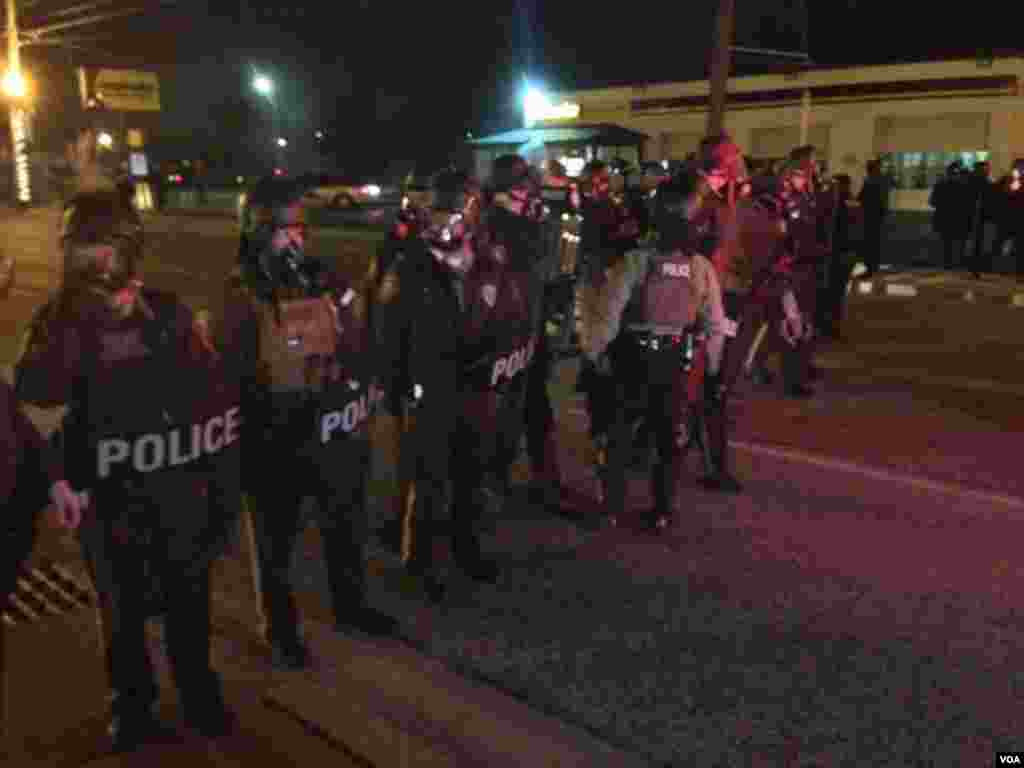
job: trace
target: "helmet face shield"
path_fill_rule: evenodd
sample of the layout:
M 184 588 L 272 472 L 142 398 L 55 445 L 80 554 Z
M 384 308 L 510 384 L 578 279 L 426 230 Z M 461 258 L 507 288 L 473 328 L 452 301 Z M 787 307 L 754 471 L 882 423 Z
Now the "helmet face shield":
M 464 214 L 459 211 L 435 211 L 431 213 L 430 223 L 424 235 L 427 240 L 433 247 L 446 252 L 455 251 L 461 248 L 469 233 L 469 228 Z
M 141 224 L 134 212 L 123 207 L 117 199 L 108 195 L 82 195 L 70 204 L 66 210 L 62 224 L 61 241 L 66 275 L 103 285 L 115 290 L 122 288 L 137 276 L 137 264 L 142 255 L 142 235 Z

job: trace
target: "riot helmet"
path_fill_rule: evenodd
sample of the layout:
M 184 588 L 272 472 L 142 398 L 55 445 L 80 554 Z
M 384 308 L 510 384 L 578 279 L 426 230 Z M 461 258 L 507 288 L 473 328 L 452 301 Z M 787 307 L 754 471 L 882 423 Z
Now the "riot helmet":
M 524 158 L 518 155 L 510 154 L 499 157 L 494 162 L 490 186 L 496 203 L 512 214 L 540 222 L 546 214 L 541 193 L 541 181 L 537 173 L 532 170 Z
M 583 176 L 585 180 L 585 192 L 591 197 L 598 200 L 606 199 L 610 196 L 611 182 L 611 174 L 608 165 L 600 160 L 592 160 L 584 167 Z
M 143 234 L 141 221 L 134 209 L 125 206 L 121 196 L 117 190 L 94 190 L 77 194 L 65 208 L 61 225 L 60 240 L 64 255 L 66 277 L 82 280 L 115 292 L 128 287 L 137 277 L 138 263 L 142 256 Z
M 704 178 L 713 192 L 718 195 L 724 187 L 730 183 L 739 183 L 745 181 L 748 176 L 745 160 L 740 148 L 728 134 L 723 133 L 716 136 L 708 137 L 701 142 L 700 149 L 696 159 L 698 174 Z
M 812 185 L 819 177 L 820 171 L 816 156 L 816 148 L 811 145 L 804 145 L 791 151 L 781 170 L 781 175 L 785 186 L 789 190 L 800 193 Z
M 690 241 L 690 224 L 689 220 L 692 188 L 683 178 L 676 177 L 659 185 L 655 199 L 655 224 L 658 234 L 658 249 L 664 253 L 686 248 Z
M 303 275 L 303 266 L 308 261 L 305 251 L 308 234 L 303 198 L 305 191 L 304 185 L 292 179 L 270 176 L 259 180 L 247 194 L 241 211 L 241 238 L 239 260 L 243 268 L 254 270 L 270 280 L 279 281 L 294 277 L 304 286 L 308 281 Z
M 429 221 L 422 234 L 436 258 L 456 270 L 468 270 L 473 260 L 473 239 L 478 229 L 480 213 L 480 191 L 475 181 L 466 173 L 448 170 L 437 175 L 432 186 Z

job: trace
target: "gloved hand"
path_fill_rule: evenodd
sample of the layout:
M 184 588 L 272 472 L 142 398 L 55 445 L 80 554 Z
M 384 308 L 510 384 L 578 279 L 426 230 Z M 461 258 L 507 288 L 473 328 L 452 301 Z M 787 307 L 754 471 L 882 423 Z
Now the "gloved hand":
M 805 337 L 806 332 L 803 319 L 801 315 L 797 315 L 792 317 L 785 317 L 781 322 L 780 332 L 784 340 L 793 347 Z
M 50 491 L 50 497 L 53 504 L 53 521 L 59 527 L 74 531 L 81 524 L 83 510 L 88 506 L 88 499 L 87 494 L 75 492 L 66 481 L 62 480 L 52 484 Z

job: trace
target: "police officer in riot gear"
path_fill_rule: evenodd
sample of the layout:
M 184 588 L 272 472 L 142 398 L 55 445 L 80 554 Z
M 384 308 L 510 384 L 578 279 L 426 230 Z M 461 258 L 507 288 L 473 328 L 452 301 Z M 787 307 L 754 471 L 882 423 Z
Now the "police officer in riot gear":
M 606 280 L 605 272 L 629 249 L 636 246 L 636 232 L 611 194 L 611 174 L 606 163 L 597 160 L 589 162 L 583 171 L 584 193 L 580 208 L 582 219 L 580 250 L 581 274 L 580 298 L 581 312 L 585 313 L 591 305 L 595 293 Z M 582 360 L 577 388 L 585 394 L 589 421 L 590 436 L 595 445 L 599 466 L 605 460 L 606 452 L 607 431 L 616 410 L 614 385 L 609 372 L 599 371 L 585 355 Z
M 127 750 L 168 734 L 153 712 L 159 691 L 145 643 L 149 568 L 162 584 L 167 649 L 188 725 L 210 739 L 230 733 L 235 719 L 226 709 L 218 676 L 210 667 L 210 566 L 223 551 L 237 513 L 240 411 L 237 391 L 231 387 L 208 340 L 194 322 L 190 310 L 172 295 L 144 287 L 135 268 L 141 251 L 135 218 L 114 192 L 89 192 L 76 195 L 66 212 L 62 235 L 66 276 L 59 294 L 35 316 L 25 353 L 16 368 L 16 394 L 25 401 L 45 407 L 69 406 L 55 446 L 73 488 L 87 492 L 88 507 L 80 534 L 101 603 L 106 632 L 107 669 L 113 693 L 111 732 L 116 750 Z
M 736 291 L 735 274 L 744 270 L 745 255 L 739 245 L 739 220 L 737 214 L 737 203 L 744 193 L 747 180 L 746 166 L 740 148 L 725 134 L 704 139 L 698 158 L 679 177 L 688 195 L 686 210 L 692 249 L 712 262 L 721 285 L 727 290 Z M 731 390 L 731 382 L 724 379 L 718 362 L 708 367 L 705 383 L 702 412 L 706 427 L 705 456 L 709 471 L 700 481 L 707 489 L 735 493 L 742 488 L 729 469 L 727 400 Z M 723 298 L 712 292 L 710 296 L 713 315 L 721 318 L 722 336 L 709 338 L 709 352 L 717 361 L 724 353 L 722 348 L 736 332 L 735 307 L 728 313 Z
M 290 562 L 300 531 L 302 501 L 309 495 L 315 498 L 337 630 L 357 629 L 373 635 L 391 635 L 398 623 L 367 603 L 364 547 L 369 534 L 365 494 L 370 455 L 367 422 L 378 399 L 362 286 L 347 284 L 325 264 L 306 253 L 307 237 L 301 186 L 286 178 L 265 178 L 248 195 L 240 263 L 228 284 L 221 335 L 227 367 L 240 383 L 247 414 L 241 478 L 253 512 L 268 639 L 277 665 L 297 670 L 310 665 L 289 578 Z
M 618 407 L 609 435 L 605 504 L 613 523 L 626 504 L 625 471 L 631 449 L 633 423 L 643 415 L 653 432 L 658 453 L 652 475 L 653 511 L 644 517 L 648 524 L 663 529 L 671 519 L 683 455 L 691 430 L 699 427 L 709 415 L 690 412 L 690 375 L 704 366 L 694 366 L 695 355 L 706 355 L 707 378 L 715 381 L 720 368 L 725 323 L 717 274 L 711 261 L 694 248 L 691 229 L 693 189 L 689 180 L 677 179 L 662 185 L 657 194 L 658 243 L 656 249 L 631 251 L 611 268 L 594 311 L 587 313 L 581 341 L 585 354 L 596 366 L 609 368 L 616 384 Z
M 487 209 L 486 224 L 491 248 L 523 284 L 524 295 L 533 305 L 530 313 L 534 324 L 535 347 L 526 375 L 525 407 L 527 451 L 531 469 L 531 497 L 556 510 L 562 509 L 563 491 L 557 448 L 554 412 L 547 390 L 554 362 L 545 325 L 552 308 L 551 293 L 545 291 L 552 273 L 552 261 L 557 262 L 557 252 L 545 247 L 545 235 L 549 225 L 538 178 L 519 155 L 504 155 L 495 160 L 489 187 L 494 199 Z
M 411 552 L 405 553 L 412 574 L 422 578 L 429 597 L 438 602 L 445 592 L 432 558 L 433 520 L 444 498 L 444 480 L 451 483 L 452 554 L 457 566 L 475 581 L 493 582 L 499 577 L 497 565 L 483 554 L 477 529 L 483 511 L 486 476 L 492 473 L 504 479 L 507 468 L 516 458 L 522 429 L 528 362 L 534 352 L 535 306 L 528 289 L 533 264 L 524 260 L 514 269 L 510 252 L 494 244 L 480 218 L 480 196 L 475 184 L 466 175 L 453 171 L 435 179 L 429 224 L 422 235 L 426 253 L 409 250 L 383 280 L 377 317 L 383 334 L 381 345 L 392 353 L 386 369 L 390 386 L 406 391 L 407 406 L 413 409 L 412 429 L 403 436 L 401 459 L 404 473 L 415 481 L 414 493 L 404 492 L 412 511 L 406 536 L 412 540 Z M 439 456 L 448 437 L 450 455 Z
M 818 181 L 818 168 L 813 147 L 805 146 L 793 150 L 782 169 L 780 190 L 781 202 L 787 217 L 789 249 L 793 257 L 793 296 L 798 308 L 787 307 L 789 311 L 778 327 L 783 340 L 782 367 L 785 391 L 788 396 L 796 398 L 810 397 L 813 393 L 807 382 L 814 371 L 812 367 L 814 330 L 813 321 L 816 311 L 818 288 L 818 272 L 828 250 L 825 219 L 827 211 L 815 186 Z M 795 320 L 795 312 L 799 312 L 799 320 Z
M 387 407 L 399 421 L 398 457 L 399 485 L 397 548 L 410 574 L 419 581 L 430 601 L 437 603 L 443 599 L 445 588 L 436 571 L 433 556 L 434 523 L 448 504 L 448 483 L 452 474 L 450 448 L 454 437 L 461 404 L 458 381 L 459 337 L 463 319 L 462 273 L 475 256 L 473 237 L 479 226 L 479 195 L 464 175 L 443 172 L 434 181 L 432 210 L 417 215 L 407 236 L 393 245 L 393 256 L 381 270 L 374 315 L 375 339 L 380 355 L 381 382 Z M 474 537 L 473 520 L 456 519 L 453 524 L 468 528 L 453 536 Z

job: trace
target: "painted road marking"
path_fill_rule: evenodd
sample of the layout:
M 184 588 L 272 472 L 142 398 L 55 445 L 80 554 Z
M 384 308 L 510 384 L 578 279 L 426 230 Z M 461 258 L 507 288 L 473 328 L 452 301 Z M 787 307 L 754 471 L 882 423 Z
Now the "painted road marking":
M 887 284 L 885 289 L 886 295 L 895 296 L 916 296 L 918 292 L 916 288 L 912 285 L 906 284 Z
M 823 469 L 857 475 L 871 479 L 901 484 L 917 489 L 962 498 L 967 498 L 984 503 L 1005 507 L 1014 511 L 1010 518 L 1014 521 L 1024 521 L 1024 498 L 973 489 L 957 484 L 933 480 L 917 475 L 906 474 L 826 456 L 792 449 L 780 448 L 764 444 L 730 440 L 729 444 L 734 448 L 748 453 L 807 464 Z M 586 417 L 585 409 L 573 406 L 569 411 L 570 415 Z
M 1024 499 L 1018 497 L 973 489 L 957 484 L 931 480 L 919 475 L 910 475 L 792 449 L 778 448 L 762 444 L 749 443 L 740 441 L 729 441 L 732 447 L 750 453 L 768 456 L 779 459 L 799 462 L 825 469 L 863 476 L 871 479 L 903 484 L 917 489 L 974 500 L 985 503 L 1009 508 L 1018 513 L 1011 516 L 1015 521 L 1024 520 Z

